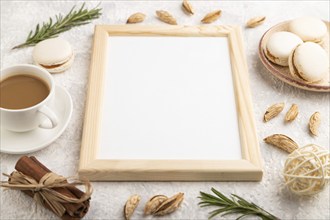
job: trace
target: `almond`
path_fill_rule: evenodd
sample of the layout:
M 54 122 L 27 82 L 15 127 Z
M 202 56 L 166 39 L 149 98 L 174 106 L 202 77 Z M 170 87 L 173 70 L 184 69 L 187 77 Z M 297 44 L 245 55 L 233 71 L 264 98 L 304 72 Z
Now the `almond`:
M 160 10 L 156 11 L 156 14 L 160 20 L 166 23 L 173 25 L 177 25 L 176 19 L 168 12 L 163 10 Z
M 126 220 L 129 220 L 133 214 L 141 199 L 142 198 L 138 195 L 132 195 L 127 201 L 124 207 L 124 216 Z
M 294 120 L 297 117 L 298 113 L 298 106 L 296 104 L 292 104 L 292 105 L 286 114 L 285 119 L 286 122 L 290 122 Z
M 138 23 L 143 22 L 146 16 L 145 14 L 139 12 L 139 13 L 132 14 L 129 18 L 128 17 L 127 23 Z
M 184 0 L 182 4 L 182 8 L 183 8 L 185 12 L 191 15 L 195 14 L 194 13 L 194 10 L 191 4 L 186 0 Z
M 218 11 L 214 11 L 207 14 L 201 21 L 203 23 L 211 23 L 215 21 L 220 17 L 222 12 L 221 10 L 216 10 Z
M 309 127 L 311 134 L 317 136 L 318 134 L 318 129 L 320 125 L 321 121 L 321 117 L 319 112 L 315 112 L 310 118 L 309 123 Z
M 264 23 L 264 22 L 266 18 L 265 16 L 258 16 L 260 17 L 255 17 L 248 20 L 246 26 L 249 28 L 253 28 L 258 26 Z
M 269 136 L 264 139 L 265 142 L 272 145 L 277 147 L 289 153 L 291 153 L 295 150 L 298 149 L 298 144 L 293 140 L 289 137 L 285 135 L 281 134 L 275 134 L 270 136 Z
M 147 215 L 154 214 L 156 211 L 160 206 L 163 203 L 168 199 L 168 197 L 164 195 L 156 195 L 149 199 L 145 206 L 144 211 L 144 215 Z
M 161 216 L 169 214 L 177 210 L 180 206 L 184 198 L 184 193 L 179 193 L 175 195 L 168 199 L 160 205 L 156 211 L 155 211 L 154 215 L 157 216 Z
M 269 107 L 266 111 L 264 115 L 264 121 L 267 122 L 278 115 L 283 109 L 284 107 L 284 103 L 278 103 L 276 104 L 275 104 Z

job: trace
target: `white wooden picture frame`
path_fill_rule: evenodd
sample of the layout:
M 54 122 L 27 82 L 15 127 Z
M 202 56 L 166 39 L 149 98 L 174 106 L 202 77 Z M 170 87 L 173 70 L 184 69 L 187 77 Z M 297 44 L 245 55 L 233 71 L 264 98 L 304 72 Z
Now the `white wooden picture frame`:
M 94 181 L 260 181 L 262 177 L 262 167 L 251 99 L 246 61 L 240 27 L 230 26 L 181 26 L 99 25 L 95 27 L 94 43 L 91 64 L 79 168 L 79 175 Z

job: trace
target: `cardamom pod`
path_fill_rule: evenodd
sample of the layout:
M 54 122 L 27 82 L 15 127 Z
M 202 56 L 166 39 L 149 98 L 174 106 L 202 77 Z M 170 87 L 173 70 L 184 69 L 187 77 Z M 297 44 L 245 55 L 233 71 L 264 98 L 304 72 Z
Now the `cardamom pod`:
M 258 16 L 260 17 L 255 17 L 250 19 L 249 21 L 248 19 L 246 26 L 250 28 L 253 28 L 262 24 L 263 24 L 266 18 L 265 16 Z
M 321 119 L 320 113 L 319 112 L 315 112 L 310 118 L 309 123 L 309 127 L 311 134 L 317 136 L 318 134 L 318 129 L 320 125 Z
M 272 145 L 277 147 L 289 153 L 291 153 L 295 150 L 298 149 L 298 144 L 293 140 L 289 137 L 285 135 L 281 134 L 276 134 L 269 136 L 265 138 L 264 139 L 265 142 Z
M 278 103 L 276 104 L 275 104 L 269 107 L 266 111 L 264 115 L 264 121 L 267 122 L 278 115 L 283 109 L 284 107 L 284 103 Z
M 203 23 L 211 23 L 215 21 L 220 17 L 222 12 L 221 10 L 216 10 L 218 11 L 214 11 L 207 14 L 201 21 Z
M 163 10 L 159 10 L 155 12 L 157 13 L 156 14 L 160 20 L 166 23 L 173 25 L 177 25 L 177 21 L 176 20 L 169 12 Z
M 186 13 L 193 15 L 194 14 L 194 10 L 192 6 L 187 0 L 183 0 L 182 5 L 182 7 Z
M 175 195 L 168 199 L 160 205 L 154 213 L 155 216 L 161 216 L 172 213 L 173 212 L 177 210 L 180 206 L 184 198 L 184 193 L 179 193 Z
M 133 14 L 128 18 L 127 23 L 138 23 L 143 22 L 146 16 L 145 14 L 141 13 L 136 13 L 134 14 Z
M 133 215 L 134 211 L 138 205 L 141 199 L 142 198 L 138 195 L 132 195 L 127 201 L 124 207 L 124 216 L 126 220 L 129 220 L 132 215 Z
M 285 119 L 285 121 L 290 122 L 292 121 L 297 117 L 298 113 L 298 106 L 296 104 L 292 104 L 292 105 L 286 114 Z
M 144 215 L 147 215 L 154 214 L 161 204 L 167 200 L 168 198 L 167 196 L 163 195 L 156 195 L 149 199 L 145 206 L 144 211 Z

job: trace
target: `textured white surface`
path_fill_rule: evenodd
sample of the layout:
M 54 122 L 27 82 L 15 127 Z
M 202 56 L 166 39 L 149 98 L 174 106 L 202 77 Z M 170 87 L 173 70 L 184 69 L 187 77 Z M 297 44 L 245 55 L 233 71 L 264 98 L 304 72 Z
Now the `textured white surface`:
M 241 155 L 238 126 L 232 76 L 228 40 L 224 37 L 188 37 L 108 37 L 108 62 L 105 77 L 101 126 L 100 143 L 98 150 L 98 159 L 174 159 L 227 160 L 242 159 Z M 208 55 L 207 60 L 204 54 Z
M 214 1 L 210 2 L 194 1 L 193 4 L 196 9 L 196 15 L 189 17 L 183 13 L 179 1 L 137 1 L 131 2 L 125 1 L 101 3 L 104 15 L 92 24 L 76 28 L 61 35 L 71 43 L 76 53 L 76 59 L 72 67 L 63 74 L 54 75 L 56 82 L 68 89 L 73 98 L 74 112 L 70 123 L 65 133 L 57 140 L 47 148 L 32 154 L 54 171 L 65 176 L 70 176 L 76 174 L 78 166 L 83 118 L 92 43 L 93 24 L 124 24 L 128 16 L 138 11 L 148 14 L 144 24 L 166 25 L 157 20 L 154 15 L 154 11 L 161 9 L 170 11 L 177 19 L 179 24 L 192 25 L 197 25 L 202 17 L 211 10 L 223 9 L 223 16 L 213 24 L 233 24 L 242 25 L 251 17 L 262 15 L 267 15 L 267 20 L 263 25 L 253 29 L 244 29 L 246 52 L 249 68 L 253 102 L 258 134 L 264 165 L 264 176 L 262 182 L 243 182 L 237 183 L 215 182 L 137 182 L 118 183 L 114 182 L 93 183 L 95 190 L 92 198 L 90 210 L 84 219 L 122 219 L 122 211 L 125 201 L 131 194 L 138 193 L 142 195 L 142 205 L 151 196 L 155 194 L 164 194 L 171 195 L 180 191 L 185 193 L 185 201 L 179 211 L 161 219 L 206 219 L 209 209 L 202 209 L 197 206 L 198 201 L 197 197 L 200 190 L 207 191 L 212 187 L 216 187 L 225 194 L 234 193 L 253 201 L 283 219 L 329 219 L 329 187 L 321 193 L 312 197 L 298 197 L 288 192 L 283 185 L 283 181 L 281 173 L 286 156 L 285 153 L 263 143 L 262 138 L 274 133 L 285 133 L 294 139 L 302 146 L 309 143 L 315 143 L 329 148 L 329 94 L 322 94 L 304 91 L 292 87 L 272 77 L 262 65 L 258 57 L 257 50 L 260 37 L 269 28 L 279 22 L 305 15 L 316 16 L 329 21 L 329 2 L 306 1 L 282 2 L 269 1 L 265 2 Z M 23 40 L 36 23 L 47 20 L 50 15 L 54 15 L 60 12 L 66 13 L 75 2 L 61 2 L 31 1 L 7 2 L 1 1 L 1 68 L 18 63 L 32 63 L 32 47 L 13 51 L 9 49 Z M 44 209 L 35 205 L 31 199 L 19 192 L 13 191 L 1 191 L 0 219 L 56 219 L 55 215 Z M 293 102 L 300 106 L 300 113 L 297 119 L 291 124 L 284 124 L 284 112 L 266 124 L 262 122 L 262 116 L 267 106 L 277 102 L 286 102 L 285 112 Z M 308 135 L 307 124 L 310 115 L 315 111 L 319 111 L 323 117 L 319 137 L 312 137 Z M 19 156 L 15 155 L 1 154 L 1 172 L 11 173 Z M 140 205 L 132 219 L 142 219 L 142 206 Z M 94 2 L 86 4 L 90 6 L 99 4 Z

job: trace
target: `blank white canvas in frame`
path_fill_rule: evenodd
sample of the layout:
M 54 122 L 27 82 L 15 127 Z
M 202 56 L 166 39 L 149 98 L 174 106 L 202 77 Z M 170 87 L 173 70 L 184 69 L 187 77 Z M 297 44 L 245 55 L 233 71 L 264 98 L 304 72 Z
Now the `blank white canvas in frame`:
M 228 44 L 228 39 L 224 37 L 116 37 L 110 36 L 108 42 L 107 67 L 105 77 L 103 98 L 101 112 L 101 127 L 100 140 L 97 155 L 97 159 L 177 160 L 237 160 L 242 158 L 235 100 Z

